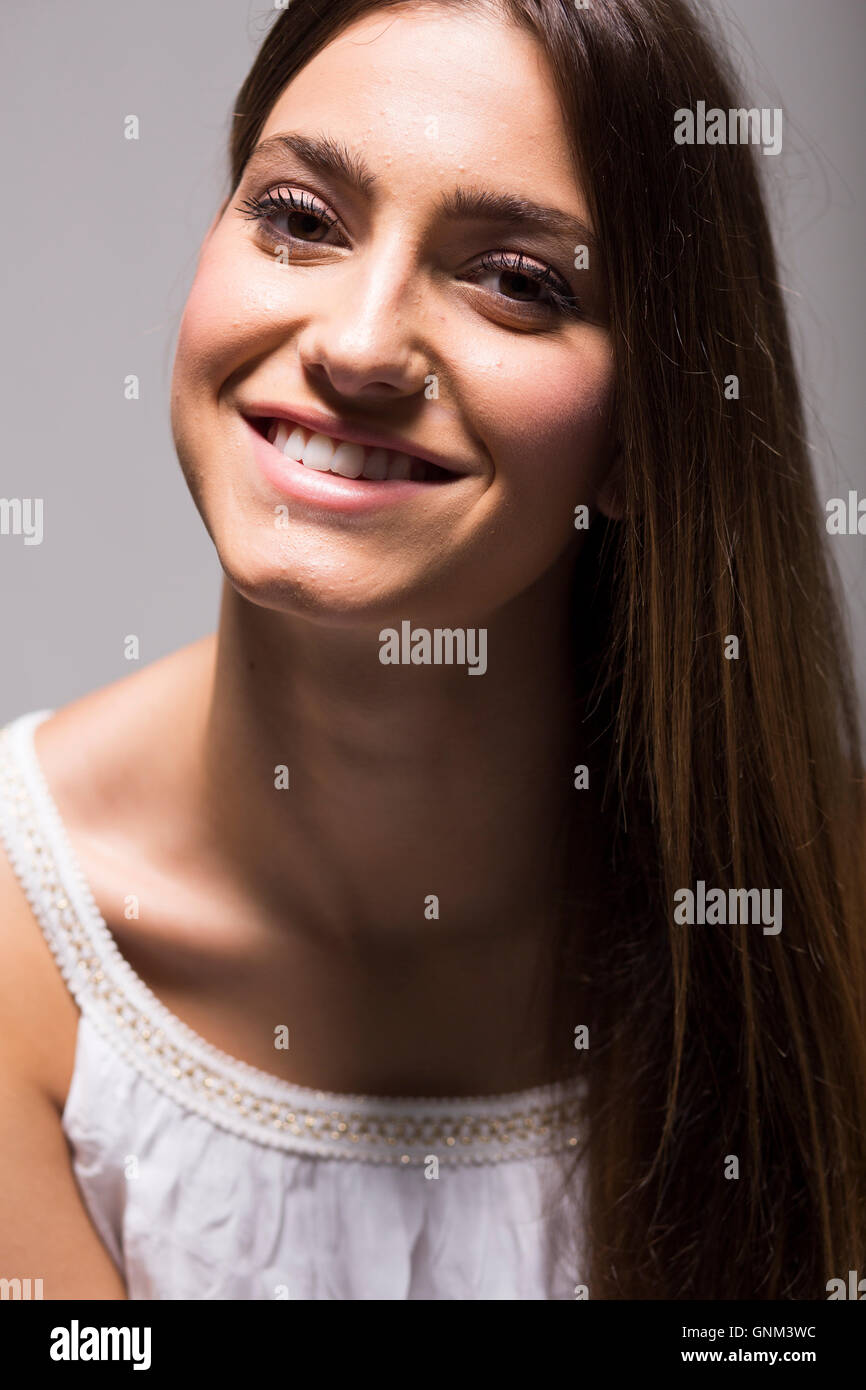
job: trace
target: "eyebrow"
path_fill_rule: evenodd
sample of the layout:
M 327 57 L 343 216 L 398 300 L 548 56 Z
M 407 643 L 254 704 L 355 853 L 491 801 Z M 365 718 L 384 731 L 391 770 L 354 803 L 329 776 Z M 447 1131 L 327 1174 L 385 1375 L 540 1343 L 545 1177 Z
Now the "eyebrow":
M 451 220 L 475 220 L 528 225 L 575 245 L 582 244 L 597 250 L 597 240 L 587 224 L 581 219 L 514 193 L 500 193 L 476 187 L 459 187 L 439 198 L 435 211 L 442 217 Z M 371 171 L 363 158 L 339 140 L 326 136 L 308 136 L 297 133 L 286 133 L 267 138 L 259 143 L 249 157 L 247 168 L 266 162 L 270 158 L 293 154 L 318 172 L 337 178 L 367 197 L 381 186 L 381 179 Z

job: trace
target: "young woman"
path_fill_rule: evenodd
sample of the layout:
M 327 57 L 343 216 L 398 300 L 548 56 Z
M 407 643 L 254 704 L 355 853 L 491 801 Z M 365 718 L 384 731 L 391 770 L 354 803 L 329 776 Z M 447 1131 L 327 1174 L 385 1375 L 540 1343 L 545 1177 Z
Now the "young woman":
M 722 62 L 682 0 L 445 0 L 293 2 L 275 21 L 235 104 L 230 193 L 205 238 L 177 343 L 171 415 L 179 460 L 226 574 L 218 634 L 59 711 L 22 715 L 2 735 L 2 1152 L 0 1266 L 6 1276 L 41 1273 L 46 1297 L 308 1299 L 813 1298 L 866 1259 L 862 772 L 851 687 L 770 238 L 750 145 L 680 143 L 677 111 L 741 107 Z

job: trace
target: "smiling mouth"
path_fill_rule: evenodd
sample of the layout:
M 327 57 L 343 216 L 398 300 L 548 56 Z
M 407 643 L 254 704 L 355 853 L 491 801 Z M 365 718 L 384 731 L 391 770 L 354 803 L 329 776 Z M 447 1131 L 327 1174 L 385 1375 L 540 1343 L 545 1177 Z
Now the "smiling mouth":
M 250 425 L 284 456 L 313 471 L 355 480 L 374 482 L 410 481 L 439 484 L 456 481 L 462 475 L 447 470 L 429 461 L 403 453 L 340 441 L 280 418 L 247 418 Z

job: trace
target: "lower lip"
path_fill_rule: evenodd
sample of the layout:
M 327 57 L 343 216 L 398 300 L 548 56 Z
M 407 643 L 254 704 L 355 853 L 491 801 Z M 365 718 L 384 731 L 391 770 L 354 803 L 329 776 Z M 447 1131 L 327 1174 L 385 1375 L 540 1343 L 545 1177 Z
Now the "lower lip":
M 314 504 L 319 507 L 336 512 L 355 514 L 371 512 L 418 496 L 454 486 L 454 482 L 429 483 L 398 479 L 383 481 L 345 478 L 335 474 L 313 470 L 286 456 L 267 440 L 246 418 L 242 417 L 251 436 L 256 461 L 267 482 L 280 494 L 292 500 Z

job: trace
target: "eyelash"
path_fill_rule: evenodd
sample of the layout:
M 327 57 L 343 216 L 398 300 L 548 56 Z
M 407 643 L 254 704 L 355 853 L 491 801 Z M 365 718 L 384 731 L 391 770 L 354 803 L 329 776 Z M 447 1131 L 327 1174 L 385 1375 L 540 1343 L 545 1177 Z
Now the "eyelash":
M 584 317 L 582 306 L 576 296 L 557 288 L 555 272 L 549 266 L 541 270 L 538 265 L 525 259 L 522 253 L 492 252 L 484 255 L 479 263 L 481 268 L 519 275 L 544 288 L 549 296 L 551 305 L 564 315 L 580 318 Z
M 541 269 L 536 263 L 526 260 L 522 253 L 488 252 L 481 258 L 479 269 L 519 275 L 544 288 L 549 297 L 548 301 L 528 301 L 511 300 L 505 295 L 499 295 L 511 305 L 525 304 L 530 310 L 539 306 L 555 310 L 565 317 L 584 318 L 583 309 L 577 297 L 558 288 L 556 274 L 550 266 Z M 315 218 L 322 223 L 327 232 L 338 223 L 306 190 L 289 188 L 286 192 L 281 188 L 259 197 L 249 197 L 237 208 L 247 219 L 257 223 L 274 244 L 285 244 L 287 238 L 269 228 L 268 224 L 275 215 L 290 215 L 299 213 Z M 316 245 L 316 242 L 304 242 L 301 237 L 301 244 Z

